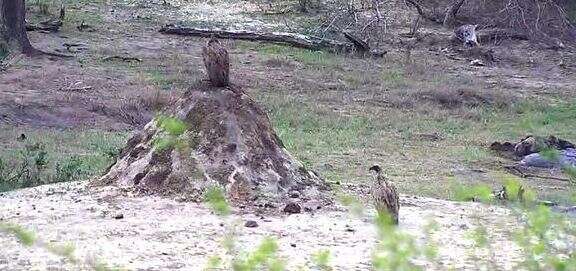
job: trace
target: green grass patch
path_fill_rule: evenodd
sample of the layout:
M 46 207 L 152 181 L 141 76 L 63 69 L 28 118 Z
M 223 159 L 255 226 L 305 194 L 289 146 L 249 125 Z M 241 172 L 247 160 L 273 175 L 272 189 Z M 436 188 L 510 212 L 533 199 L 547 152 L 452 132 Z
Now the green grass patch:
M 494 156 L 483 146 L 464 146 L 462 147 L 460 146 L 453 149 L 450 154 L 453 157 L 468 164 L 473 164 L 482 161 L 488 160 Z
M 335 54 L 323 51 L 316 51 L 307 49 L 303 49 L 280 45 L 251 43 L 238 43 L 236 48 L 243 49 L 255 49 L 259 54 L 271 56 L 286 56 L 307 66 L 329 68 L 333 68 L 339 66 L 340 62 L 337 55 Z
M 312 159 L 320 154 L 339 153 L 349 151 L 354 148 L 369 146 L 369 140 L 375 136 L 378 131 L 373 122 L 370 118 L 361 116 L 342 116 L 330 111 L 319 109 L 313 110 L 310 106 L 289 102 L 282 102 L 272 105 L 270 116 L 278 134 L 287 148 L 297 154 L 302 160 L 306 161 Z
M 119 133 L 87 130 L 83 131 L 73 130 L 62 130 L 48 129 L 44 130 L 28 129 L 19 129 L 12 127 L 4 126 L 0 135 L 2 141 L 0 155 L 0 191 L 4 191 L 56 182 L 63 182 L 81 180 L 101 174 L 114 160 L 127 137 L 127 133 L 123 132 Z M 21 134 L 25 135 L 25 140 L 18 140 Z
M 403 71 L 399 69 L 385 69 L 382 71 L 381 80 L 382 80 L 385 87 L 394 89 L 397 88 L 403 88 L 408 86 L 408 82 L 406 77 Z
M 331 254 L 330 250 L 325 249 L 327 250 L 322 250 L 318 251 L 312 255 L 312 260 L 316 267 L 321 270 L 332 270 L 332 269 L 329 264 L 331 258 Z
M 559 104 L 552 104 L 548 105 L 530 101 L 518 104 L 514 106 L 509 110 L 501 111 L 491 117 L 488 121 L 486 128 L 497 137 L 515 140 L 528 134 L 545 136 L 552 134 L 560 138 L 572 139 L 576 139 L 576 122 L 573 121 L 576 119 L 576 102 L 570 102 Z

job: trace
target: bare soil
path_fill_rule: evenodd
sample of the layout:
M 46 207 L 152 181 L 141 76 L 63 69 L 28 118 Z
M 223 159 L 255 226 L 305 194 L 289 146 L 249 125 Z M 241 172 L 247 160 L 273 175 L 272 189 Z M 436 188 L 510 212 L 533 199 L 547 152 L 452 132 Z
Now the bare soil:
M 263 238 L 267 236 L 277 238 L 281 257 L 287 261 L 289 271 L 303 266 L 314 267 L 311 255 L 326 248 L 331 251 L 331 264 L 335 270 L 370 270 L 371 256 L 376 243 L 376 229 L 372 222 L 372 211 L 361 216 L 355 216 L 340 207 L 333 210 L 321 210 L 315 213 L 273 216 L 243 214 L 239 209 L 229 217 L 223 218 L 215 215 L 203 205 L 178 202 L 170 199 L 155 197 L 132 197 L 110 187 L 88 190 L 84 181 L 64 184 L 49 185 L 6 193 L 0 197 L 0 220 L 19 224 L 33 231 L 39 239 L 52 244 L 73 244 L 75 248 L 74 256 L 82 260 L 80 266 L 99 260 L 113 266 L 134 270 L 202 270 L 211 256 L 227 257 L 222 242 L 232 228 L 237 236 L 236 245 L 242 250 L 249 251 L 254 249 Z M 424 227 L 431 221 L 438 223 L 438 229 L 431 238 L 438 243 L 439 261 L 434 264 L 421 259 L 416 262 L 427 270 L 445 270 L 449 268 L 460 270 L 473 270 L 479 267 L 478 255 L 487 259 L 499 270 L 513 270 L 518 260 L 518 249 L 512 240 L 511 234 L 518 225 L 508 209 L 476 203 L 461 203 L 411 196 L 401 196 L 400 229 L 419 240 L 424 237 Z M 0 270 L 75 270 L 79 267 L 39 247 L 28 248 L 21 245 L 15 237 L 2 233 L 0 237 L 4 253 L 0 253 Z M 485 225 L 491 239 L 491 252 L 486 255 L 470 254 L 473 244 L 468 233 L 479 225 Z M 255 228 L 244 227 L 246 220 L 255 220 L 259 226 Z M 114 219 L 118 214 L 122 214 L 124 218 Z

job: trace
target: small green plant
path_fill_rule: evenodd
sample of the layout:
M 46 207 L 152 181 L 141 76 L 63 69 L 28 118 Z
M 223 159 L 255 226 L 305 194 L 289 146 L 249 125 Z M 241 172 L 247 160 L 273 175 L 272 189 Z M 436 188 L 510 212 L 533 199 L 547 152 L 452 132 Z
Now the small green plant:
M 162 151 L 170 149 L 175 147 L 181 150 L 186 149 L 187 145 L 186 141 L 180 137 L 188 130 L 186 123 L 179 119 L 175 117 L 168 116 L 162 115 L 158 115 L 155 119 L 158 126 L 165 134 L 157 137 L 153 142 L 154 145 L 157 150 Z
M 351 213 L 356 216 L 360 217 L 364 215 L 364 210 L 365 208 L 361 202 L 357 198 L 352 195 L 344 193 L 338 193 L 338 198 L 340 202 L 343 206 L 346 206 Z
M 285 270 L 284 263 L 278 258 L 276 254 L 278 247 L 276 240 L 272 238 L 266 237 L 260 244 L 255 251 L 250 253 L 246 253 L 242 256 L 238 258 L 233 260 L 232 267 L 234 271 L 253 271 L 260 270 L 260 268 L 266 268 L 271 271 L 278 271 Z
M 317 267 L 322 270 L 332 270 L 332 269 L 329 264 L 330 260 L 330 254 L 331 254 L 330 250 L 326 249 L 327 250 L 322 250 L 318 251 L 312 255 L 312 260 L 313 262 L 316 266 Z
M 373 256 L 372 263 L 374 270 L 381 271 L 406 270 L 420 270 L 422 269 L 415 265 L 410 261 L 420 255 L 420 252 L 415 242 L 413 237 L 401 231 L 394 225 L 391 216 L 385 213 L 377 214 L 376 221 L 376 225 L 378 230 L 379 240 Z
M 212 270 L 219 269 L 222 264 L 222 258 L 219 256 L 213 256 L 209 258 L 204 269 L 204 271 L 208 271 Z
M 438 231 L 439 227 L 438 223 L 434 220 L 430 219 L 424 227 L 424 240 L 423 253 L 427 260 L 432 263 L 436 263 L 438 254 L 438 246 L 437 242 L 432 238 L 436 231 Z
M 69 160 L 62 163 L 57 163 L 55 171 L 56 169 L 55 182 L 67 182 L 71 181 L 76 180 L 85 173 L 84 168 L 83 170 L 84 162 L 77 156 L 72 156 Z
M 482 226 L 478 226 L 468 234 L 468 238 L 474 242 L 475 246 L 475 247 L 484 248 L 488 246 L 489 239 L 488 238 L 488 233 L 486 228 Z
M 386 87 L 391 88 L 397 88 L 404 87 L 408 85 L 406 76 L 405 75 L 401 70 L 391 69 L 384 69 L 382 73 L 382 77 L 383 83 Z
M 215 213 L 219 215 L 225 216 L 231 213 L 231 209 L 225 197 L 225 193 L 224 193 L 223 189 L 218 186 L 212 186 L 207 189 L 204 195 L 204 200 Z
M 454 187 L 453 192 L 453 198 L 458 201 L 472 201 L 491 202 L 493 199 L 492 189 L 488 185 L 480 184 L 478 185 L 469 186 L 461 185 L 451 185 Z
M 5 161 L 0 156 L 0 190 L 5 191 L 17 188 L 30 187 L 42 184 L 42 180 L 46 175 L 46 169 L 49 163 L 49 157 L 42 143 L 35 143 L 33 144 L 26 144 L 23 149 L 19 150 L 17 153 L 16 159 L 11 161 Z
M 58 255 L 65 258 L 71 262 L 73 263 L 77 263 L 77 261 L 78 261 L 74 255 L 75 249 L 74 245 L 70 243 L 64 244 L 65 245 L 60 245 L 52 244 L 50 243 L 45 246 L 48 251 L 56 255 Z
M 14 235 L 23 245 L 27 246 L 31 246 L 36 242 L 36 238 L 33 232 L 27 230 L 20 226 L 15 224 L 1 223 L 0 224 L 0 230 Z
M 3 232 L 14 235 L 23 245 L 29 247 L 34 245 L 45 249 L 49 252 L 53 254 L 64 258 L 70 262 L 78 266 L 81 270 L 85 270 L 87 266 L 96 271 L 106 271 L 121 270 L 118 268 L 114 268 L 110 267 L 105 263 L 101 261 L 97 261 L 96 263 L 92 263 L 92 261 L 82 261 L 74 256 L 75 246 L 69 243 L 62 245 L 47 243 L 42 240 L 37 238 L 34 233 L 17 224 L 5 223 L 0 223 L 0 232 Z
M 160 128 L 161 128 L 168 134 L 176 137 L 181 135 L 187 130 L 187 126 L 184 122 L 177 118 L 163 115 L 158 115 L 160 116 L 157 116 L 156 120 Z

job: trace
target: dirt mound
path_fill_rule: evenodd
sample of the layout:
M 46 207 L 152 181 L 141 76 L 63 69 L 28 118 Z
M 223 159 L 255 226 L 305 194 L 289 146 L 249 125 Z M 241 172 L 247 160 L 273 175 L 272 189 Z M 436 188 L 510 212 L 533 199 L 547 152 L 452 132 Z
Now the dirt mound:
M 273 130 L 268 117 L 250 97 L 237 87 L 217 88 L 202 83 L 195 86 L 185 94 L 173 108 L 164 112 L 164 117 L 159 117 L 147 124 L 145 128 L 130 139 L 117 162 L 106 175 L 93 183 L 97 185 L 117 184 L 122 187 L 134 188 L 139 192 L 146 194 L 174 195 L 192 200 L 198 200 L 206 189 L 215 185 L 225 187 L 227 196 L 235 202 L 249 202 L 287 199 L 290 192 L 297 191 L 302 201 L 322 199 L 320 191 L 327 189 L 326 183 L 291 156 Z

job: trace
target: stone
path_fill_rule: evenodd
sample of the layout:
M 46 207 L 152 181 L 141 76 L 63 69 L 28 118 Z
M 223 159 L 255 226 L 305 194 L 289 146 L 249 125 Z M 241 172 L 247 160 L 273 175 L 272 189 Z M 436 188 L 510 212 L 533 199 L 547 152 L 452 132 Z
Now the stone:
M 563 150 L 559 151 L 558 156 L 552 159 L 543 156 L 539 153 L 534 153 L 527 155 L 520 161 L 520 165 L 530 167 L 548 168 L 559 167 L 576 167 L 576 149 L 572 148 L 570 148 Z
M 482 60 L 478 59 L 473 59 L 475 60 L 470 61 L 470 65 L 473 66 L 479 67 L 484 66 L 485 66 L 485 64 Z
M 253 220 L 250 220 L 246 221 L 244 226 L 250 228 L 254 228 L 259 226 L 257 222 Z
M 302 209 L 300 205 L 299 204 L 294 202 L 289 202 L 291 203 L 287 203 L 283 209 L 283 212 L 290 214 L 294 214 L 301 213 L 301 209 Z
M 295 191 L 290 191 L 289 196 L 291 198 L 298 198 L 300 197 L 300 193 L 299 192 L 294 190 Z

